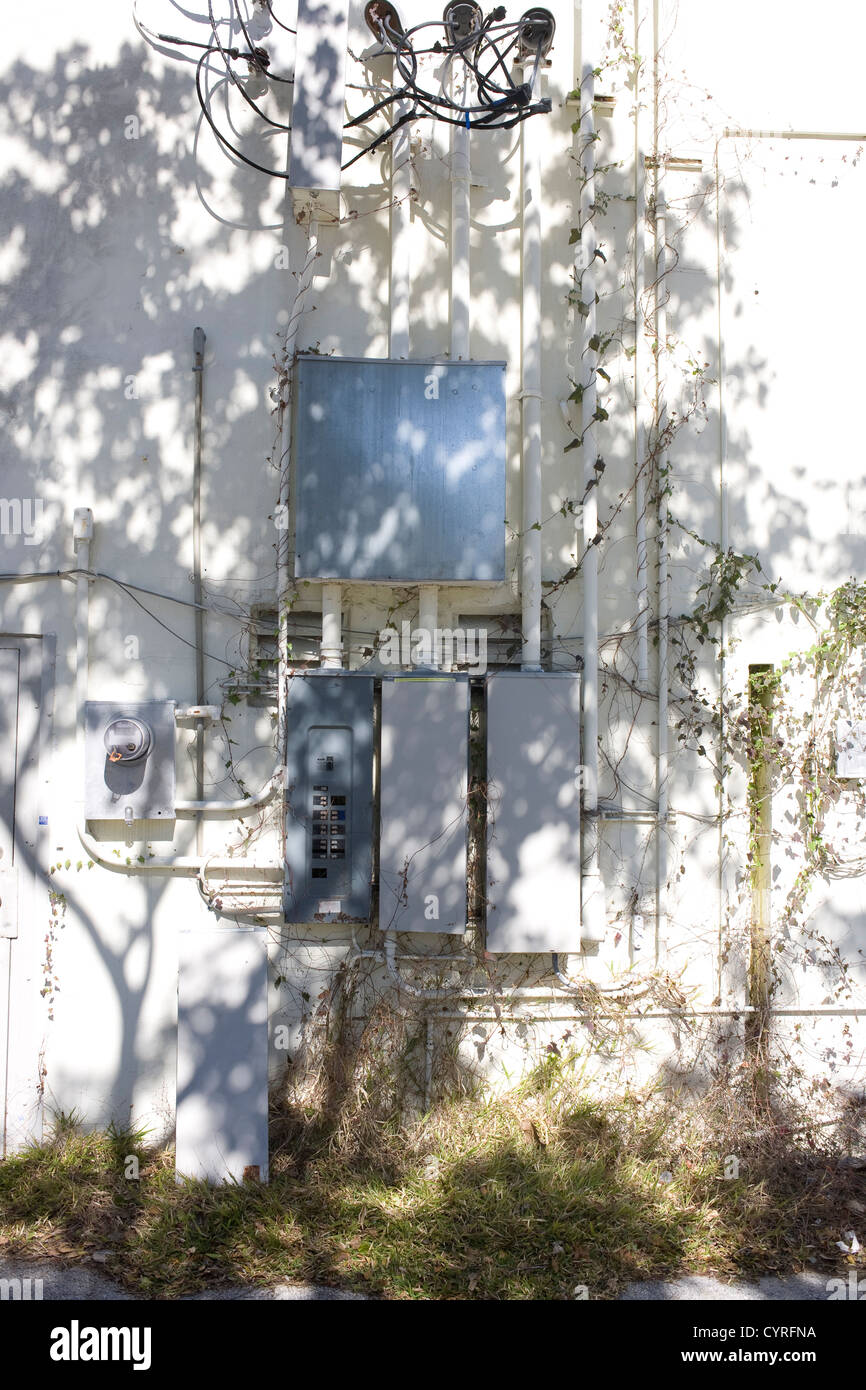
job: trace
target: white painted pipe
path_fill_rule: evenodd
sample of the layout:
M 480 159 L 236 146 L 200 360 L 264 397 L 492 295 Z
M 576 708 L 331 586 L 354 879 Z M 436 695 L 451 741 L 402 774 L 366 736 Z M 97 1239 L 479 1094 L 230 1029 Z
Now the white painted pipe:
M 396 962 L 396 940 L 393 932 L 384 932 L 385 942 L 384 952 L 359 952 L 365 959 L 378 958 L 385 966 L 389 976 L 400 991 L 412 998 L 426 1002 L 446 1001 L 451 1003 L 468 1002 L 487 998 L 512 999 L 548 1000 L 553 1003 L 566 1001 L 574 993 L 573 989 L 558 990 L 554 987 L 542 986 L 519 986 L 512 988 L 495 989 L 488 986 L 466 986 L 460 985 L 438 988 L 425 988 L 417 986 L 406 980 L 400 972 Z M 424 964 L 424 956 L 416 957 L 419 964 Z
M 292 580 L 289 569 L 290 529 L 291 384 L 298 333 L 319 252 L 318 245 L 319 223 L 313 218 L 309 223 L 307 253 L 297 280 L 285 338 L 285 368 L 287 379 L 281 417 L 277 522 L 278 526 L 276 550 L 276 583 L 278 610 L 278 710 L 277 737 L 278 755 L 285 757 L 287 737 L 287 673 L 289 666 L 288 618 Z
M 175 802 L 174 810 L 179 817 L 198 813 L 213 814 L 240 815 L 259 808 L 272 799 L 282 789 L 285 767 L 281 764 L 274 769 L 269 778 L 260 791 L 245 798 L 232 801 L 212 800 L 193 800 L 187 801 L 179 800 Z
M 335 583 L 325 583 L 322 588 L 322 639 L 320 649 L 322 669 L 339 670 L 343 665 L 342 630 L 342 585 Z
M 438 627 L 438 585 L 421 585 L 419 589 L 419 627 L 427 634 L 424 645 L 423 664 L 439 669 L 441 655 L 436 635 Z
M 522 645 L 521 664 L 524 671 L 541 671 L 542 539 L 540 527 L 542 517 L 541 354 L 541 296 L 542 274 L 541 209 L 541 170 L 540 143 L 544 124 L 534 118 L 521 123 L 522 177 L 521 221 L 522 295 L 522 329 L 521 333 L 523 446 L 522 451 L 522 527 L 521 550 Z
M 661 953 L 665 946 L 668 919 L 669 833 L 669 741 L 668 732 L 669 674 L 668 647 L 670 604 L 668 553 L 668 508 L 665 482 L 668 468 L 668 458 L 666 452 L 657 458 L 657 486 L 658 631 L 657 786 L 656 873 L 656 952 Z M 656 395 L 656 427 L 660 438 L 666 426 L 667 322 L 667 298 L 666 207 L 664 181 L 664 162 L 659 139 L 659 19 L 657 2 L 654 8 L 654 66 L 655 84 L 654 130 L 656 271 L 655 282 Z
M 649 605 L 647 551 L 647 476 L 650 430 L 650 413 L 647 399 L 645 313 L 647 246 L 645 137 L 644 86 L 639 73 L 635 94 L 635 152 L 634 297 L 635 331 L 634 381 L 635 405 L 635 447 L 634 456 L 635 480 L 637 683 L 641 690 L 646 690 L 649 682 L 648 647 Z M 635 47 L 638 52 L 639 9 L 635 6 Z
M 127 864 L 113 856 L 109 858 L 103 852 L 103 847 L 80 824 L 77 829 L 79 840 L 90 859 L 101 867 L 116 873 L 132 876 L 156 874 L 183 877 L 197 877 L 205 864 L 213 868 L 227 870 L 258 869 L 267 881 L 282 882 L 283 866 L 258 865 L 244 858 L 206 859 L 184 856 L 158 856 L 146 857 L 142 863 L 134 861 Z
M 471 273 L 470 250 L 470 132 L 466 125 L 452 126 L 451 159 L 451 297 L 450 314 L 451 340 L 450 355 L 452 360 L 468 360 L 470 353 L 470 293 Z M 469 99 L 468 79 L 454 78 L 452 85 L 453 100 L 466 104 Z
M 76 755 L 78 782 L 78 800 L 80 807 L 80 819 L 84 819 L 84 798 L 86 782 L 86 726 L 85 711 L 88 689 L 90 588 L 91 580 L 89 575 L 91 550 L 91 541 L 81 536 L 73 541 L 77 564 L 76 589 Z M 79 509 L 77 515 L 82 518 L 82 524 L 88 521 L 91 531 L 93 525 L 92 514 L 88 509 Z
M 583 499 L 581 533 L 576 539 L 583 584 L 583 755 L 582 875 L 581 880 L 581 945 L 596 944 L 604 940 L 606 921 L 604 889 L 600 866 L 598 801 L 599 783 L 599 708 L 598 553 L 597 454 L 595 420 L 597 405 L 597 354 L 595 188 L 594 71 L 586 55 L 588 45 L 584 39 L 579 134 L 583 179 L 580 210 L 581 240 L 585 268 L 582 281 L 585 312 L 580 318 L 581 328 Z
M 761 139 L 812 140 L 866 143 L 866 133 L 805 130 L 774 130 L 735 128 L 725 128 L 721 138 L 740 139 L 744 138 Z
M 411 188 L 410 127 L 408 123 L 397 129 L 391 140 L 390 295 L 389 354 L 390 358 L 408 358 L 410 351 L 410 299 L 411 271 L 410 248 Z M 395 120 L 405 112 L 405 103 L 396 103 L 394 110 Z

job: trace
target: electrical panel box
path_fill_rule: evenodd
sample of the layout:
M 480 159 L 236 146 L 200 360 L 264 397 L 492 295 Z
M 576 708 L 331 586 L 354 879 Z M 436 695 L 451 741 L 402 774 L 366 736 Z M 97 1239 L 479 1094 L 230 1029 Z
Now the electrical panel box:
M 487 684 L 487 949 L 492 952 L 567 952 L 580 950 L 580 676 L 572 673 L 497 672 Z
M 168 700 L 137 702 L 87 701 L 85 708 L 85 816 L 88 820 L 111 821 L 174 818 L 176 782 L 175 765 L 175 702 Z
M 284 902 L 285 920 L 293 922 L 320 920 L 368 920 L 370 912 L 372 865 L 373 769 L 373 677 L 359 674 L 322 672 L 290 679 L 287 704 L 286 851 Z
M 266 928 L 228 928 L 205 924 L 178 932 L 178 991 L 176 1157 L 176 1176 L 221 1183 L 249 1178 L 268 1181 L 268 985 Z
M 396 676 L 382 681 L 382 712 L 379 923 L 382 930 L 463 933 L 466 925 L 467 821 L 467 779 L 469 716 L 469 683 L 467 677 L 443 675 Z
M 292 440 L 295 508 L 295 570 L 297 578 L 405 582 L 489 582 L 505 580 L 505 492 L 506 458 L 504 363 L 407 361 L 336 358 L 301 354 L 296 363 Z

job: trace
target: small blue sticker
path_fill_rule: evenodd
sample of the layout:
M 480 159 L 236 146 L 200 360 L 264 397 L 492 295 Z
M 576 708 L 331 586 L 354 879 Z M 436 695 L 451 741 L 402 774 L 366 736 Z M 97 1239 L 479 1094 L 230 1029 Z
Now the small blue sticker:
M 48 817 L 41 815 L 38 818 L 38 824 L 41 826 L 48 826 Z

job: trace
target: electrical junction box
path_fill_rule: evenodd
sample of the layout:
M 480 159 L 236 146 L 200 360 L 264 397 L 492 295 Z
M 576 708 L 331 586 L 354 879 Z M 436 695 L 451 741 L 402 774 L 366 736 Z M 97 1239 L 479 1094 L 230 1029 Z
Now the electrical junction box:
M 866 778 L 866 722 L 858 722 L 844 717 L 838 721 L 836 731 L 836 775 L 841 778 L 856 779 L 861 780 Z
M 505 363 L 333 358 L 316 354 L 300 354 L 296 361 L 292 435 L 295 512 L 295 572 L 298 579 L 331 579 L 379 582 L 489 582 L 505 580 Z
M 170 700 L 139 702 L 87 701 L 85 707 L 85 818 L 97 821 L 157 819 L 173 819 L 175 815 L 175 702 Z
M 415 674 L 382 679 L 382 708 L 379 925 L 383 931 L 463 933 L 466 921 L 467 822 L 469 706 L 469 678 L 442 674 Z
M 373 793 L 373 676 L 348 672 L 319 672 L 290 678 L 288 689 L 284 917 L 288 922 L 311 922 L 315 920 L 369 920 L 371 901 Z
M 498 953 L 574 952 L 580 950 L 580 712 L 580 675 L 573 673 L 530 673 L 502 671 L 491 676 L 487 684 L 487 950 Z

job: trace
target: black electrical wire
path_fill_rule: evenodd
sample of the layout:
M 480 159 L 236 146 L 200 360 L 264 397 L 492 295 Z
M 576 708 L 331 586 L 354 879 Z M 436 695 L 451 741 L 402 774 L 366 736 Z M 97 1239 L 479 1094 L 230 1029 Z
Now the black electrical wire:
M 290 130 L 290 125 L 274 121 L 266 115 L 249 95 L 232 67 L 219 37 L 217 24 L 214 17 L 212 0 L 208 0 L 208 12 L 216 47 L 223 58 L 227 74 L 243 98 L 262 120 L 274 128 L 286 132 Z M 252 46 L 247 53 L 238 55 L 254 65 L 256 69 L 269 77 L 273 76 L 262 65 L 260 56 Z M 293 79 L 281 79 L 280 81 L 293 82 Z M 256 166 L 266 171 L 263 166 Z M 231 51 L 237 54 L 237 49 Z
M 233 0 L 234 11 L 243 34 L 251 51 L 257 55 L 259 68 L 268 79 L 282 83 L 293 84 L 293 79 L 284 77 L 270 71 L 269 63 L 263 60 L 268 57 L 263 50 L 258 49 L 252 41 L 240 11 L 239 0 Z
M 270 169 L 251 159 L 234 146 L 220 131 L 209 111 L 201 83 L 201 76 L 202 68 L 210 53 L 218 50 L 211 49 L 202 55 L 197 65 L 195 82 L 197 94 L 202 113 L 218 141 L 241 161 L 251 167 L 272 177 L 288 180 L 290 176 L 289 171 L 282 171 Z
M 387 13 L 376 25 L 384 49 L 391 52 L 402 84 L 344 125 L 347 130 L 365 124 L 381 110 L 402 103 L 409 105 L 394 122 L 342 166 L 344 171 L 388 140 L 403 126 L 422 115 L 447 124 L 474 129 L 511 129 L 533 115 L 551 111 L 550 98 L 532 99 L 541 63 L 552 36 L 540 31 L 535 42 L 535 59 L 530 80 L 516 84 L 505 61 L 527 36 L 523 20 L 503 23 L 504 9 L 499 6 L 462 37 L 457 36 L 454 20 L 423 21 L 405 31 L 394 28 Z M 247 91 L 231 63 L 242 60 L 268 80 L 292 85 L 295 79 L 270 72 L 268 53 L 254 44 L 238 0 L 231 0 L 231 18 L 217 21 L 212 0 L 206 1 L 213 42 L 206 44 L 152 31 L 134 19 L 143 33 L 161 42 L 203 50 L 196 67 L 196 92 L 202 112 L 220 146 L 244 164 L 271 177 L 288 181 L 290 173 L 266 167 L 243 153 L 220 130 L 208 106 L 208 93 L 203 89 L 202 70 L 211 54 L 220 53 L 228 79 L 259 118 L 274 131 L 289 133 L 292 125 L 269 117 Z M 450 64 L 461 60 L 474 80 L 477 94 L 475 104 L 459 104 L 444 90 L 435 93 L 418 86 L 420 55 L 440 55 Z M 223 43 L 218 26 L 237 22 L 248 46 L 246 51 Z M 416 46 L 415 38 L 428 29 L 444 29 L 445 43 L 438 39 L 427 47 Z M 268 13 L 276 25 L 289 33 L 297 33 L 277 17 L 271 0 L 265 0 Z
M 288 27 L 279 20 L 274 12 L 272 4 L 272 0 L 265 0 L 267 9 L 271 17 L 278 26 L 290 34 L 296 34 L 296 30 Z
M 503 12 L 499 10 L 492 13 L 462 38 L 456 37 L 453 21 L 424 21 L 405 31 L 394 29 L 387 14 L 376 23 L 383 46 L 391 50 L 401 83 L 389 95 L 346 123 L 347 129 L 364 124 L 385 107 L 408 101 L 412 105 L 397 120 L 342 166 L 345 170 L 389 139 L 404 124 L 422 114 L 444 123 L 468 128 L 510 129 L 533 115 L 551 111 L 552 103 L 548 97 L 533 101 L 532 96 L 545 50 L 543 33 L 535 45 L 535 58 L 530 79 L 517 84 L 506 66 L 505 59 L 525 36 L 523 21 L 511 24 L 497 23 Z M 429 53 L 442 54 L 450 63 L 459 58 L 476 80 L 477 104 L 459 104 L 446 91 L 430 92 L 418 86 L 418 56 Z M 440 22 L 445 29 L 446 44 L 438 40 L 429 48 L 416 47 L 413 40 L 422 30 L 439 27 Z M 503 86 L 492 77 L 501 70 L 507 84 Z M 491 57 L 493 64 L 482 69 Z M 507 40 L 503 49 L 498 40 Z

